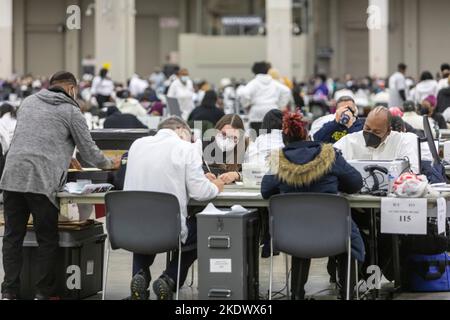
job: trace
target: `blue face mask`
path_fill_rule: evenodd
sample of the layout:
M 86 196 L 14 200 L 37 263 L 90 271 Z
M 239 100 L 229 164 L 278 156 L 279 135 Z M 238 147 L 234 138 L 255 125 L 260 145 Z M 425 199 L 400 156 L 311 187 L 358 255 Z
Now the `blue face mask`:
M 180 79 L 180 81 L 186 84 L 189 80 L 189 77 L 187 76 L 182 76 Z

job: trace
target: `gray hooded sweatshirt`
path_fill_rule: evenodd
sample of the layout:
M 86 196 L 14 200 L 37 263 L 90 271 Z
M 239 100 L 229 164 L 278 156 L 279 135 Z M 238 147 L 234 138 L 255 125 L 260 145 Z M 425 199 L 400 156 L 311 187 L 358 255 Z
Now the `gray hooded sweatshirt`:
M 113 163 L 103 155 L 92 139 L 85 119 L 76 102 L 62 91 L 44 89 L 24 100 L 17 113 L 17 124 L 8 154 L 2 178 L 0 182 L 0 189 L 13 192 L 41 194 L 47 196 L 54 206 L 59 207 L 56 195 L 64 186 L 74 149 L 76 145 L 83 159 L 101 169 L 110 169 Z

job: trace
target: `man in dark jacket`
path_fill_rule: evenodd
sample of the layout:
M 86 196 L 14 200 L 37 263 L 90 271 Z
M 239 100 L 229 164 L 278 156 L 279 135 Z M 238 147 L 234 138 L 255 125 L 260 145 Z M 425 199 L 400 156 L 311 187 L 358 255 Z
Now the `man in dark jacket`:
M 104 123 L 104 128 L 107 129 L 148 129 L 141 121 L 139 121 L 137 117 L 131 114 L 124 114 L 120 112 L 118 108 L 114 106 L 110 106 L 107 111 L 107 116 Z
M 337 102 L 337 108 L 335 120 L 327 123 L 314 135 L 314 140 L 317 141 L 334 144 L 336 142 L 346 135 L 356 132 L 362 131 L 364 126 L 364 121 L 357 117 L 358 110 L 354 99 L 348 96 L 345 96 L 340 98 Z
M 360 191 L 363 186 L 362 178 L 359 172 L 347 163 L 343 157 L 334 149 L 332 145 L 315 142 L 305 141 L 308 135 L 306 127 L 299 114 L 286 114 L 283 121 L 283 137 L 286 147 L 280 151 L 274 152 L 271 157 L 270 164 L 270 174 L 264 177 L 261 186 L 261 191 L 263 198 L 267 199 L 276 194 L 291 193 L 325 193 L 336 194 L 340 192 L 351 194 Z M 293 257 L 292 270 L 292 285 L 293 295 L 298 299 L 304 299 L 305 294 L 304 287 L 307 281 L 310 260 Z M 358 227 L 352 222 L 352 257 L 363 263 L 365 256 L 364 244 Z M 346 254 L 337 257 L 340 280 L 345 279 L 346 261 Z M 298 271 L 300 267 L 305 271 L 299 276 Z M 345 297 L 345 293 L 341 289 L 341 295 Z M 340 288 L 346 288 L 343 284 Z M 301 278 L 297 281 L 297 276 Z
M 20 274 L 22 267 L 22 245 L 26 233 L 28 220 L 31 212 L 38 242 L 37 259 L 36 299 L 48 299 L 53 294 L 58 248 L 58 221 L 59 205 L 56 194 L 64 186 L 74 150 L 75 144 L 86 161 L 102 169 L 117 168 L 120 160 L 113 162 L 105 157 L 92 140 L 87 124 L 75 100 L 77 93 L 77 83 L 74 76 L 67 72 L 58 72 L 51 78 L 49 91 L 45 89 L 25 99 L 17 112 L 17 127 L 8 153 L 0 187 L 4 192 L 4 207 L 5 229 L 3 241 L 3 265 L 5 273 L 2 285 L 2 298 L 9 300 L 16 299 L 20 290 Z

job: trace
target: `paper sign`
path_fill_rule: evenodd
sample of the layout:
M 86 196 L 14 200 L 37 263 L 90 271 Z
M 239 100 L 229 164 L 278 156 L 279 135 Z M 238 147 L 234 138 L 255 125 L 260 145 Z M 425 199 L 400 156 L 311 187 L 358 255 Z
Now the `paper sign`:
M 447 207 L 445 198 L 438 198 L 437 201 L 437 215 L 438 233 L 439 235 L 444 233 L 445 235 L 446 229 L 446 225 Z
M 381 233 L 390 234 L 424 235 L 427 234 L 427 200 L 425 199 L 386 198 L 383 198 L 381 204 Z
M 232 260 L 230 259 L 210 259 L 210 273 L 232 273 L 232 267 L 231 269 Z

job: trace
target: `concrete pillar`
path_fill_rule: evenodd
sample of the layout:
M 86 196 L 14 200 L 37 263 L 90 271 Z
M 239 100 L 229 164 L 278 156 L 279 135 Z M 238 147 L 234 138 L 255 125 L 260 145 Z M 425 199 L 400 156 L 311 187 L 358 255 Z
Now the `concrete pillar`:
M 403 29 L 404 35 L 404 44 L 403 42 L 404 50 L 404 62 L 408 67 L 407 74 L 416 77 L 419 75 L 419 35 L 418 31 L 419 25 L 419 21 L 418 0 L 407 0 L 403 2 L 404 25 Z
M 17 74 L 24 74 L 26 71 L 26 51 L 25 28 L 26 23 L 25 12 L 25 0 L 14 0 L 13 3 L 13 72 Z
M 292 0 L 266 0 L 267 33 L 267 59 L 273 66 L 279 70 L 282 75 L 291 78 L 293 73 L 292 46 Z
M 389 0 L 369 0 L 369 7 L 367 11 L 368 15 L 367 26 L 369 29 L 369 72 L 371 76 L 386 77 L 389 75 L 389 58 L 388 54 L 389 38 L 389 32 L 388 28 L 389 18 Z
M 81 31 L 76 29 L 72 30 L 68 29 L 65 34 L 65 70 L 72 72 L 75 76 L 80 76 L 81 56 L 81 43 L 80 45 L 81 37 Z M 66 0 L 67 7 L 71 5 L 77 5 L 81 7 L 80 0 Z M 83 28 L 83 19 L 84 17 L 83 12 L 81 12 L 81 28 Z
M 11 76 L 13 71 L 13 6 L 13 0 L 2 0 L 0 3 L 0 39 L 2 39 L 0 59 L 0 78 L 6 78 Z
M 342 76 L 340 68 L 340 64 L 339 35 L 339 28 L 338 5 L 338 1 L 334 0 L 329 0 L 329 22 L 330 46 L 333 50 L 333 54 L 330 63 L 330 76 L 335 77 Z
M 115 81 L 125 82 L 135 71 L 135 0 L 96 0 L 95 23 L 95 47 L 97 67 L 101 68 L 103 64 L 108 63 L 111 65 L 111 76 Z

